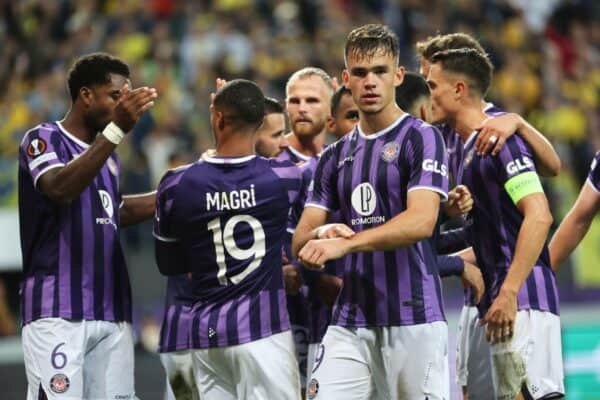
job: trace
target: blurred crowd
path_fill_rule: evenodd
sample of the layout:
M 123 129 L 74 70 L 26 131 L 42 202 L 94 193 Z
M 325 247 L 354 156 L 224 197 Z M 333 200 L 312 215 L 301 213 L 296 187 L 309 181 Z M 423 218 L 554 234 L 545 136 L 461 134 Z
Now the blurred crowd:
M 0 206 L 17 206 L 16 178 L 18 145 L 25 131 L 43 121 L 61 119 L 69 107 L 66 85 L 66 72 L 76 56 L 95 51 L 108 51 L 130 63 L 134 86 L 151 85 L 158 89 L 161 99 L 118 150 L 125 168 L 123 187 L 128 192 L 152 189 L 168 166 L 191 160 L 212 144 L 208 116 L 209 93 L 214 90 L 215 77 L 244 77 L 257 81 L 267 94 L 283 100 L 285 82 L 292 72 L 306 65 L 319 66 L 338 78 L 343 67 L 343 41 L 352 27 L 369 22 L 386 22 L 401 37 L 401 60 L 407 69 L 416 69 L 414 43 L 433 34 L 464 31 L 478 38 L 490 54 L 496 68 L 495 78 L 489 98 L 503 108 L 521 113 L 552 140 L 562 157 L 566 178 L 553 181 L 549 189 L 557 208 L 565 184 L 577 190 L 584 179 L 593 153 L 600 148 L 598 101 L 600 94 L 600 2 L 593 0 L 297 0 L 213 0 L 195 1 L 173 0 L 22 0 L 18 1 L 0 0 L 2 15 L 0 28 Z

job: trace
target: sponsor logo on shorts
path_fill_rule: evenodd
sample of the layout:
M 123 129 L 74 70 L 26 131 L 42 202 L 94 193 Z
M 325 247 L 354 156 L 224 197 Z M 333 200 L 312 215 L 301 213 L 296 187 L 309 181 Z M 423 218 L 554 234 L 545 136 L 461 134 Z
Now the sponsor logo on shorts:
M 62 393 L 66 392 L 69 388 L 70 384 L 69 378 L 66 375 L 62 374 L 55 374 L 50 380 L 50 388 L 53 392 L 58 393 Z
M 308 399 L 313 399 L 317 396 L 319 389 L 319 385 L 318 381 L 314 378 L 312 378 L 308 386 L 308 392 L 307 390 Z

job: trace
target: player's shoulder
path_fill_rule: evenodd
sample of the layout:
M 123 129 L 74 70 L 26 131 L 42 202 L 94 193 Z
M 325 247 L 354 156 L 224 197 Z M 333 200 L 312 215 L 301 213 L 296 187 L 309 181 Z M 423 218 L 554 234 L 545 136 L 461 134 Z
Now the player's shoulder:
M 257 163 L 263 164 L 275 173 L 278 177 L 283 178 L 300 178 L 302 175 L 302 171 L 303 165 L 307 164 L 307 162 L 304 162 L 297 164 L 287 159 L 268 158 L 261 157 L 257 157 Z
M 51 140 L 53 136 L 54 136 L 60 133 L 60 129 L 56 122 L 44 122 L 30 129 L 25 132 L 21 141 L 21 146 L 28 146 L 31 141 L 35 139 L 42 140 Z
M 484 108 L 483 110 L 485 114 L 491 117 L 496 117 L 504 115 L 508 113 L 507 111 L 496 105 L 490 102 L 488 102 Z
M 173 186 L 179 182 L 187 171 L 194 165 L 200 162 L 200 161 L 197 162 L 183 165 L 173 168 L 167 170 L 163 175 L 160 180 L 158 187 L 159 193 L 163 188 L 163 190 L 167 187 Z
M 415 117 L 411 115 L 407 115 L 406 119 L 406 123 L 409 124 L 406 133 L 405 138 L 411 140 L 417 139 L 421 139 L 426 142 L 430 142 L 442 144 L 443 142 L 443 137 L 441 132 L 438 127 L 427 122 L 419 118 Z

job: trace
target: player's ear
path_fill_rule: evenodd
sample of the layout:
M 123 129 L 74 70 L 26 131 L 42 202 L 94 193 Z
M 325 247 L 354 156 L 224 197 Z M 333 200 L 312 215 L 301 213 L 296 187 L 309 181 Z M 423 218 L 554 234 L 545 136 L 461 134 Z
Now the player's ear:
M 348 69 L 344 69 L 341 74 L 342 78 L 343 85 L 348 89 L 350 89 L 349 86 L 349 74 L 347 70 Z
M 336 126 L 335 119 L 330 115 L 328 115 L 326 121 L 326 127 L 328 132 L 333 134 L 335 132 Z
M 219 130 L 224 130 L 226 125 L 226 122 L 222 112 L 218 111 L 215 110 L 215 118 L 216 126 L 217 126 Z
M 394 86 L 396 87 L 402 84 L 404 76 L 405 71 L 403 66 L 398 66 L 396 69 L 396 71 L 394 77 Z
M 84 86 L 80 88 L 78 96 L 81 100 L 85 106 L 89 107 L 91 104 L 93 100 L 93 91 L 89 88 L 85 86 Z
M 455 84 L 455 99 L 464 98 L 467 94 L 467 86 L 465 82 L 461 80 L 458 80 Z

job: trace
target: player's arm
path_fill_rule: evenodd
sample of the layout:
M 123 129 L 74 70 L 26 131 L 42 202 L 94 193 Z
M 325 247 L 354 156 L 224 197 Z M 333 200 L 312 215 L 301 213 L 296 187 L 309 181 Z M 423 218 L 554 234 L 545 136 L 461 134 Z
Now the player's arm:
M 180 241 L 173 241 L 165 240 L 165 238 L 160 238 L 155 236 L 155 258 L 159 271 L 162 275 L 169 276 L 179 275 L 190 272 L 188 263 L 185 260 L 182 246 Z
M 318 238 L 319 230 L 320 227 L 325 225 L 328 219 L 329 212 L 322 208 L 308 206 L 304 209 L 292 237 L 292 251 L 295 258 L 298 258 L 298 254 L 308 241 Z
M 120 99 L 114 111 L 114 119 L 94 141 L 86 151 L 63 167 L 51 169 L 46 172 L 38 179 L 37 184 L 39 190 L 51 199 L 63 203 L 67 203 L 77 198 L 85 188 L 89 186 L 126 132 L 131 131 L 141 114 L 153 106 L 156 93 L 155 89 L 144 87 L 129 91 L 126 85 L 121 92 Z
M 440 232 L 436 245 L 438 253 L 445 254 L 457 251 L 460 249 L 464 249 L 468 244 L 467 237 L 467 232 L 463 227 L 452 229 Z
M 436 226 L 440 204 L 440 194 L 431 190 L 420 189 L 411 191 L 407 194 L 407 209 L 384 224 L 380 226 L 359 232 L 348 238 L 340 238 L 317 240 L 314 230 L 302 238 L 307 241 L 298 254 L 298 259 L 307 267 L 320 269 L 326 261 L 343 257 L 347 254 L 356 252 L 385 251 L 408 246 L 431 236 Z
M 126 195 L 122 197 L 122 204 L 119 211 L 119 216 L 120 226 L 123 227 L 134 225 L 149 219 L 154 215 L 156 203 L 156 190 L 149 193 L 132 195 Z
M 561 160 L 552 145 L 545 136 L 518 114 L 510 113 L 508 114 L 488 119 L 480 128 L 481 131 L 476 140 L 475 147 L 479 153 L 485 154 L 491 151 L 493 155 L 498 154 L 510 136 L 517 132 L 522 138 L 531 147 L 539 174 L 546 177 L 551 177 L 556 176 L 560 173 L 561 165 Z
M 524 217 L 518 235 L 514 255 L 506 277 L 495 300 L 483 320 L 488 324 L 486 332 L 488 339 L 494 342 L 508 340 L 514 330 L 514 325 L 517 309 L 517 293 L 525 281 L 539 257 L 544 245 L 553 220 L 548 203 L 537 174 L 532 170 L 515 176 L 507 181 L 505 186 L 517 208 Z
M 559 267 L 567 258 L 581 241 L 589 229 L 594 217 L 600 208 L 600 193 L 595 190 L 590 182 L 586 181 L 581 190 L 575 203 L 561 223 L 550 242 L 549 249 L 552 268 L 556 271 Z

